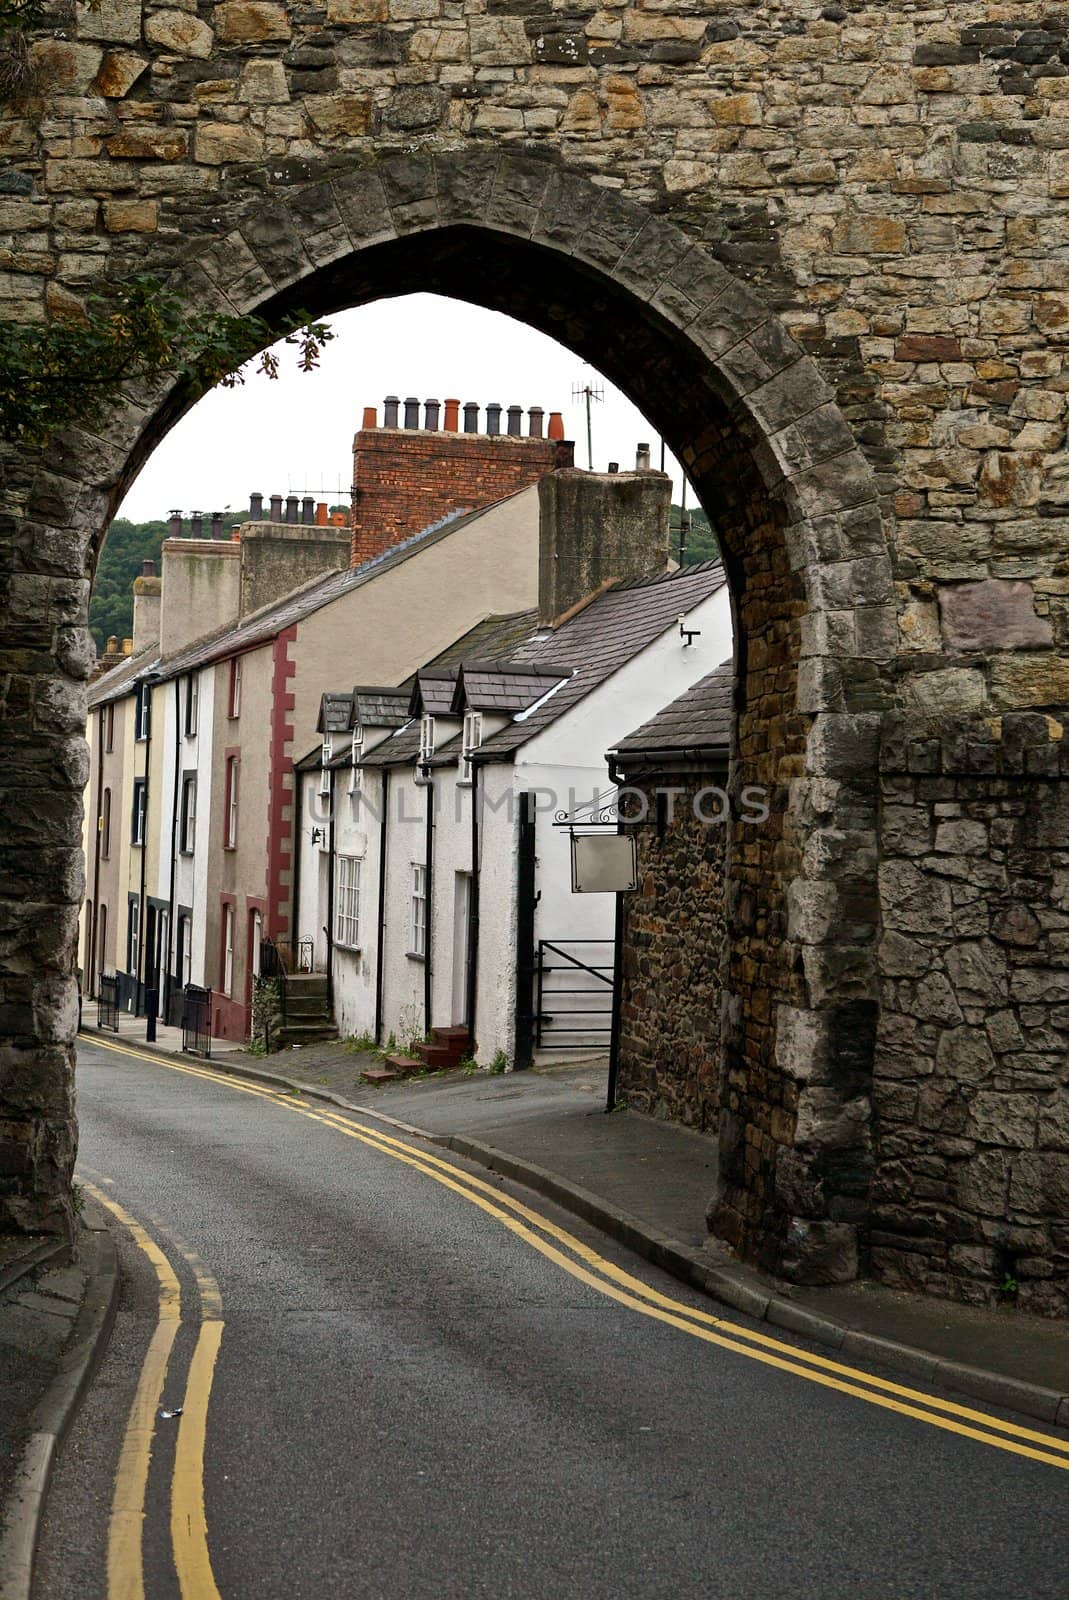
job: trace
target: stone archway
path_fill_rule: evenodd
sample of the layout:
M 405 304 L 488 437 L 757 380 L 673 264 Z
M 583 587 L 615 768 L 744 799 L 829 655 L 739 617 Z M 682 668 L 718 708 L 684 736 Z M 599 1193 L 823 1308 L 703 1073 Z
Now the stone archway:
M 769 826 L 733 863 L 724 1100 L 724 1186 L 715 1220 L 743 1254 L 807 1276 L 850 1275 L 871 1179 L 869 1112 L 876 1016 L 877 848 L 875 748 L 896 643 L 891 565 L 876 483 L 828 384 L 757 293 L 670 222 L 554 161 L 478 149 L 333 163 L 200 221 L 209 229 L 189 248 L 141 241 L 135 259 L 169 277 L 191 303 L 277 318 L 298 305 L 316 315 L 411 289 L 432 289 L 505 311 L 560 338 L 627 391 L 683 460 L 720 533 L 733 588 L 738 640 L 736 784 L 764 784 L 775 795 Z M 23 466 L 22 577 L 13 619 L 22 632 L 31 723 L 10 725 L 22 811 L 22 929 L 9 948 L 19 1010 L 11 1013 L 9 1058 L 18 1065 L 7 1107 L 25 1120 L 7 1141 L 25 1166 L 7 1207 L 16 1220 L 61 1223 L 73 1141 L 70 1081 L 74 923 L 80 892 L 76 828 L 84 761 L 81 733 L 88 654 L 84 625 L 93 552 L 126 484 L 188 402 L 179 390 L 133 399 L 103 436 L 69 435 L 61 456 Z M 47 940 L 34 912 L 48 907 Z

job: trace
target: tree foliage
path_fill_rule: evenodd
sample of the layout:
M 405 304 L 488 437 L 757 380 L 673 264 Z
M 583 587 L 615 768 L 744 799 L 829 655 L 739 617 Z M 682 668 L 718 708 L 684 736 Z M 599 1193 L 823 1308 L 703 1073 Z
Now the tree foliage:
M 176 295 L 151 275 L 137 275 L 88 300 L 83 314 L 35 324 L 0 323 L 0 433 L 5 439 L 41 446 L 58 428 L 99 424 L 133 380 L 175 376 L 186 383 L 193 399 L 218 384 L 229 387 L 243 383 L 245 366 L 259 353 L 257 370 L 277 379 L 280 358 L 268 345 L 280 336 L 258 317 L 216 313 L 189 315 Z M 284 343 L 296 347 L 298 368 L 310 372 L 318 366 L 323 345 L 334 336 L 328 326 L 298 312 L 283 331 Z
M 683 564 L 691 564 L 717 558 L 721 554 L 716 534 L 706 513 L 699 508 L 688 508 L 691 523 L 683 553 Z M 670 553 L 673 559 L 679 560 L 680 555 L 680 532 L 682 507 L 673 503 L 670 509 Z
M 100 556 L 90 604 L 89 628 L 101 653 L 108 637 L 114 634 L 119 640 L 132 635 L 133 607 L 132 585 L 146 559 L 153 560 L 159 573 L 162 543 L 168 534 L 168 521 L 159 520 L 137 523 L 118 517 L 111 524 Z

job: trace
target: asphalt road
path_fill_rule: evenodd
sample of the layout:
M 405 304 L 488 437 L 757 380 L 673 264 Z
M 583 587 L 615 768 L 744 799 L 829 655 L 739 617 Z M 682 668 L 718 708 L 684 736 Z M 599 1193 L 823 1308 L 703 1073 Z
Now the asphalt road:
M 812 1380 L 802 1341 L 755 1342 L 770 1331 L 732 1315 L 741 1350 L 710 1342 L 712 1306 L 543 1202 L 452 1159 L 427 1172 L 422 1146 L 383 1146 L 375 1124 L 82 1043 L 79 1050 L 80 1172 L 160 1247 L 163 1269 L 116 1217 L 124 1279 L 121 1306 L 107 1355 L 62 1454 L 43 1528 L 36 1600 L 136 1600 L 139 1563 L 146 1600 L 366 1600 L 565 1600 L 770 1600 L 933 1600 L 937 1597 L 1064 1598 L 1069 1588 L 1069 1472 L 1016 1451 L 1058 1455 L 1049 1431 L 1018 1417 L 1019 1435 L 874 1387 L 856 1395 Z M 141 1530 L 140 1505 L 112 1503 L 143 1437 L 128 1429 L 129 1410 L 160 1341 L 160 1271 L 178 1276 L 182 1302 L 159 1402 L 148 1411 L 152 1433 L 142 1536 L 122 1544 L 117 1522 Z M 202 1484 L 207 1550 L 177 1577 L 175 1551 L 197 1545 L 196 1412 L 207 1402 Z M 513 1196 L 596 1254 L 593 1262 L 508 1207 Z M 204 1317 L 223 1324 L 214 1377 L 201 1347 Z M 612 1276 L 615 1267 L 666 1298 L 661 1305 Z M 918 1418 L 873 1402 L 874 1398 L 922 1409 Z M 158 1415 L 185 1403 L 182 1418 Z

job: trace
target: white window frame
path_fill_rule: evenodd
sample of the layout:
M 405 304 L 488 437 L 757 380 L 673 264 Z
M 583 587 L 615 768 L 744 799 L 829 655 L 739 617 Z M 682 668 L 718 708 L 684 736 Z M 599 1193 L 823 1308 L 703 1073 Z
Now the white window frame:
M 483 716 L 482 712 L 469 710 L 464 713 L 462 736 L 462 748 L 459 763 L 459 773 L 458 782 L 469 785 L 472 780 L 472 753 L 481 746 L 483 735 Z
M 134 847 L 144 847 L 146 835 L 147 813 L 147 797 L 148 787 L 147 776 L 134 779 L 133 794 L 133 807 L 131 843 Z
M 417 957 L 425 959 L 426 951 L 428 905 L 427 900 L 427 869 L 425 863 L 412 863 L 411 897 L 410 910 L 410 938 L 409 953 Z
M 337 855 L 335 918 L 335 944 L 343 948 L 357 951 L 360 946 L 360 898 L 362 882 L 362 857 L 353 855 Z
M 435 748 L 435 717 L 427 712 L 421 716 L 420 729 L 420 742 L 419 759 L 420 763 L 424 763 L 434 756 Z
M 149 731 L 151 702 L 151 691 L 147 684 L 143 683 L 138 685 L 135 707 L 135 738 L 137 742 L 147 741 Z
M 231 659 L 228 693 L 229 702 L 228 709 L 228 718 L 235 719 L 240 715 L 241 699 L 242 658 L 239 654 Z
M 232 994 L 234 971 L 234 906 L 229 902 L 225 902 L 223 908 L 223 954 L 224 958 L 223 975 L 223 993 L 230 998 Z
M 318 791 L 320 797 L 328 797 L 330 792 L 330 779 L 329 764 L 332 758 L 332 747 L 329 735 L 324 738 L 321 751 L 321 762 L 319 774 Z
M 198 731 L 199 715 L 199 675 L 196 671 L 188 677 L 187 686 L 185 737 L 190 738 L 196 737 Z
M 129 963 L 128 972 L 136 977 L 139 970 L 140 960 L 140 902 L 136 897 L 128 900 L 128 920 L 127 953 Z
M 250 960 L 252 977 L 256 979 L 260 978 L 263 916 L 261 911 L 255 907 L 252 912 L 250 923 Z
M 182 778 L 180 817 L 180 854 L 193 854 L 195 849 L 196 835 L 197 777 L 195 773 L 185 773 Z M 187 796 L 191 796 L 191 803 L 187 805 Z
M 351 764 L 348 782 L 348 794 L 353 795 L 359 792 L 363 786 L 363 771 L 359 764 L 362 759 L 364 739 L 364 730 L 360 725 L 352 729 L 351 756 Z
M 239 759 L 235 756 L 229 756 L 227 760 L 227 804 L 225 848 L 235 849 L 237 844 L 238 810 Z
M 182 988 L 188 987 L 191 982 L 192 966 L 192 939 L 193 927 L 192 916 L 188 913 L 183 913 L 180 919 L 185 925 L 182 949 L 183 972 L 178 975 Z

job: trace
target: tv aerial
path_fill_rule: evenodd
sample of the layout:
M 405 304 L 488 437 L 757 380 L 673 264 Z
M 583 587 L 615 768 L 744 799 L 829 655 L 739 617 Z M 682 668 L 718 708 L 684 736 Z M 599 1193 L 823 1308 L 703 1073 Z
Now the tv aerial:
M 588 451 L 588 469 L 592 470 L 593 466 L 592 457 L 592 422 L 591 409 L 592 403 L 599 403 L 604 401 L 605 395 L 604 386 L 589 381 L 572 385 L 572 400 L 583 399 L 585 403 L 587 439 Z

